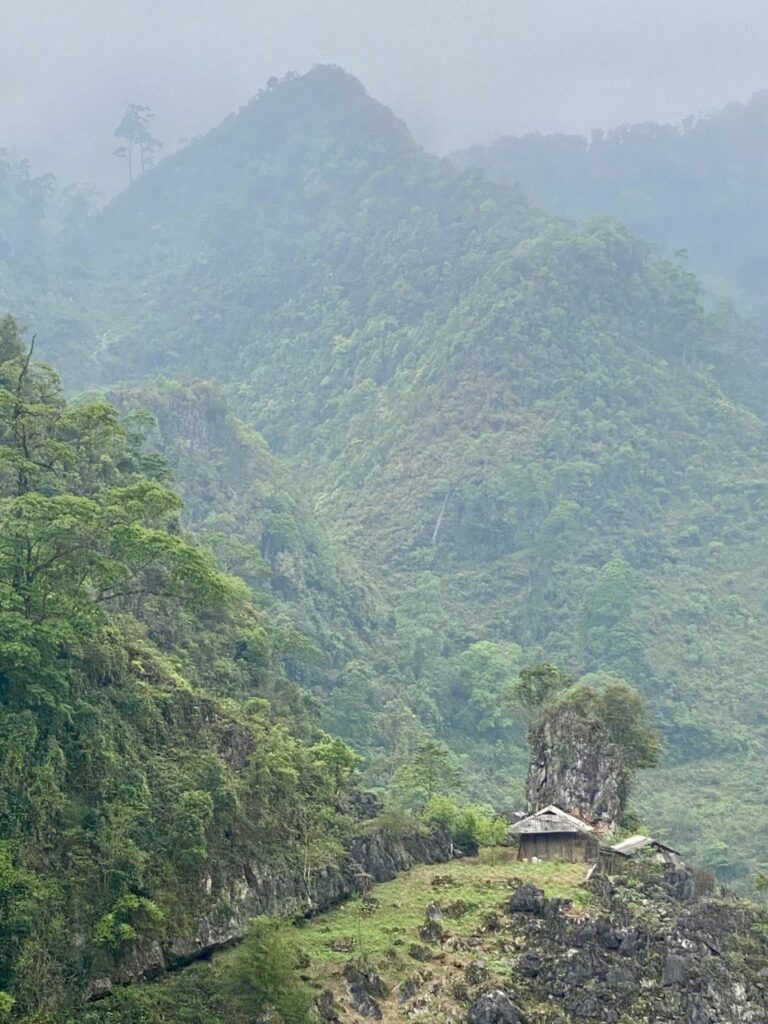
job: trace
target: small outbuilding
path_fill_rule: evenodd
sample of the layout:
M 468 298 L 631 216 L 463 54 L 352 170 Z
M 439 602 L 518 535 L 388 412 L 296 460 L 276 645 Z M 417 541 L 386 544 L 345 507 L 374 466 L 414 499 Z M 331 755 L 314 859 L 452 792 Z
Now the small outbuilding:
M 634 857 L 642 851 L 650 851 L 657 862 L 670 865 L 678 865 L 682 863 L 682 857 L 680 853 L 656 839 L 642 835 L 634 835 L 612 846 L 611 849 L 624 857 Z
M 553 805 L 549 805 L 511 825 L 508 832 L 509 842 L 518 842 L 518 859 L 559 860 L 574 863 L 588 863 L 598 860 L 599 841 L 593 827 Z

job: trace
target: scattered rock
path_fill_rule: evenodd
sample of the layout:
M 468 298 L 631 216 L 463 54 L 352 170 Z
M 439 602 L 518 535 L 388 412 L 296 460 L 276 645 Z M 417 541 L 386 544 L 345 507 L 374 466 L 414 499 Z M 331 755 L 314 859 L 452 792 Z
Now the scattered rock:
M 382 978 L 363 961 L 349 961 L 344 968 L 344 976 L 348 984 L 360 984 L 368 994 L 382 999 L 388 995 L 389 988 Z
M 471 998 L 468 988 L 462 981 L 455 981 L 451 988 L 451 993 L 455 1001 L 461 1003 L 469 1003 Z
M 483 961 L 476 960 L 470 962 L 466 967 L 464 972 L 468 984 L 472 986 L 476 986 L 484 982 L 488 979 L 489 975 L 488 969 Z
M 282 1024 L 282 1018 L 274 1007 L 269 1006 L 258 1014 L 254 1019 L 254 1024 Z
M 528 913 L 539 915 L 543 913 L 547 902 L 542 890 L 531 884 L 523 884 L 507 902 L 507 910 L 511 913 Z
M 93 1002 L 100 1000 L 108 996 L 112 993 L 112 982 L 109 976 L 91 980 L 86 993 L 86 1001 Z
M 375 998 L 384 998 L 388 993 L 388 987 L 381 977 L 365 964 L 351 961 L 345 965 L 344 974 L 347 985 L 350 1006 L 358 1012 L 361 1016 L 372 1019 L 381 1019 L 382 1015 L 381 1009 Z
M 415 974 L 401 983 L 397 990 L 398 999 L 401 1004 L 414 998 L 422 984 L 422 979 L 420 975 Z
M 343 937 L 332 940 L 329 944 L 329 949 L 335 952 L 351 952 L 355 946 L 355 939 L 352 937 Z
M 431 878 L 431 886 L 434 888 L 443 888 L 454 887 L 458 884 L 454 876 L 448 874 L 444 875 L 436 875 Z
M 408 952 L 410 957 L 421 962 L 426 962 L 432 959 L 432 953 L 428 947 L 414 943 L 410 945 Z
M 437 921 L 443 920 L 443 912 L 440 906 L 436 902 L 431 902 L 426 909 L 426 916 L 428 920 Z
M 434 944 L 441 944 L 444 938 L 444 931 L 440 923 L 436 921 L 428 920 L 419 930 L 419 935 L 423 942 Z
M 528 950 L 519 959 L 517 963 L 517 969 L 519 973 L 528 978 L 535 978 L 540 974 L 543 966 L 543 960 L 540 954 L 532 950 Z
M 499 989 L 482 995 L 472 1004 L 466 1018 L 467 1024 L 522 1024 L 523 1019 L 520 1011 L 507 994 Z
M 481 926 L 481 930 L 485 932 L 497 932 L 501 930 L 502 926 L 502 922 L 497 912 L 491 911 L 484 916 Z
M 326 989 L 317 996 L 315 1000 L 315 1005 L 321 1018 L 329 1024 L 333 1024 L 340 1019 L 333 994 L 330 989 Z
M 475 909 L 476 905 L 460 899 L 444 907 L 443 912 L 445 916 L 452 919 L 460 919 L 471 911 Z

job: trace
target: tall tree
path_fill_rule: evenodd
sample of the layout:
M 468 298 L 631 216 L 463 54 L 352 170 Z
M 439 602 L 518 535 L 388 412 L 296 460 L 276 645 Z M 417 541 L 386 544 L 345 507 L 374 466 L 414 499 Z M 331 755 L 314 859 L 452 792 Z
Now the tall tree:
M 130 103 L 114 133 L 117 138 L 124 140 L 124 144 L 114 151 L 114 156 L 126 160 L 130 182 L 135 181 L 136 161 L 138 159 L 141 174 L 153 165 L 156 153 L 162 148 L 162 143 L 151 134 L 150 127 L 154 114 L 149 107 Z

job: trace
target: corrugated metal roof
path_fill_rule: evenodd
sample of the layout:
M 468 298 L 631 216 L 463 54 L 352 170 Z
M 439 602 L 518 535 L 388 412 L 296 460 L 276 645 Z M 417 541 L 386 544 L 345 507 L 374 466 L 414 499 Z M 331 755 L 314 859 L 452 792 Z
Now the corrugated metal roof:
M 658 849 L 668 851 L 679 855 L 679 852 L 659 841 L 650 837 L 638 834 L 630 837 L 610 847 L 615 851 L 628 855 L 638 851 L 648 846 L 652 846 Z
M 509 834 L 519 835 L 525 834 L 591 833 L 595 829 L 573 816 L 568 814 L 553 804 L 530 815 L 510 827 Z
M 613 845 L 612 849 L 622 853 L 628 853 L 645 847 L 652 842 L 651 838 L 638 834 L 627 838 L 618 843 Z

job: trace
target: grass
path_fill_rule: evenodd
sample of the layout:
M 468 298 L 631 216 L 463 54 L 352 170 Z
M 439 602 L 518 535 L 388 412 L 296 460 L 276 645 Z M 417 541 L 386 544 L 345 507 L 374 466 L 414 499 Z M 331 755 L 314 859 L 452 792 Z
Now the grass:
M 586 866 L 552 862 L 529 864 L 516 861 L 509 850 L 487 851 L 484 856 L 431 866 L 417 866 L 392 881 L 374 886 L 369 900 L 357 897 L 311 920 L 296 922 L 293 933 L 303 957 L 302 977 L 313 990 L 331 989 L 342 1009 L 347 1005 L 342 969 L 348 961 L 365 958 L 392 990 L 407 978 L 421 974 L 419 997 L 429 995 L 418 1011 L 423 1024 L 443 1024 L 467 1013 L 457 989 L 464 981 L 464 969 L 472 960 L 483 960 L 490 978 L 502 985 L 511 972 L 510 958 L 519 948 L 509 930 L 498 934 L 482 928 L 489 912 L 499 912 L 517 885 L 527 881 L 540 887 L 549 898 L 560 897 L 572 900 L 576 911 L 590 910 L 590 894 L 582 885 Z M 211 962 L 199 963 L 150 984 L 117 989 L 111 999 L 83 1008 L 75 1018 L 82 1024 L 220 1024 L 231 1018 L 220 991 L 220 975 L 232 953 L 222 952 Z M 442 946 L 431 945 L 429 962 L 419 962 L 408 954 L 412 944 L 428 946 L 418 937 L 429 903 L 437 902 L 444 911 L 454 905 L 464 912 L 455 917 L 446 912 L 442 924 L 449 937 Z M 402 1023 L 404 1010 L 393 990 L 387 998 L 380 1000 L 384 1024 Z M 362 1019 L 350 1012 L 343 1014 L 344 1020 Z
M 392 988 L 425 967 L 436 982 L 444 972 L 447 980 L 461 980 L 463 967 L 473 959 L 482 958 L 492 975 L 501 978 L 509 972 L 509 960 L 501 949 L 495 957 L 495 945 L 503 941 L 483 932 L 484 921 L 490 912 L 500 912 L 506 899 L 520 883 L 531 882 L 543 890 L 547 896 L 571 899 L 577 912 L 590 908 L 590 894 L 582 885 L 586 866 L 553 862 L 534 864 L 517 862 L 507 850 L 486 852 L 485 856 L 433 866 L 418 866 L 392 881 L 375 886 L 371 894 L 375 902 L 358 897 L 314 919 L 297 924 L 296 936 L 308 966 L 302 974 L 314 988 L 329 988 L 341 998 L 343 990 L 342 967 L 349 960 L 365 958 Z M 418 930 L 425 922 L 427 905 L 438 902 L 445 916 L 441 924 L 450 937 L 442 948 L 421 941 Z M 423 964 L 408 954 L 412 944 L 430 947 L 431 959 Z M 397 998 L 391 996 L 382 1007 L 386 1018 L 397 1019 Z M 469 946 L 464 940 L 483 934 L 483 945 Z M 454 905 L 461 912 L 455 917 L 449 912 Z

